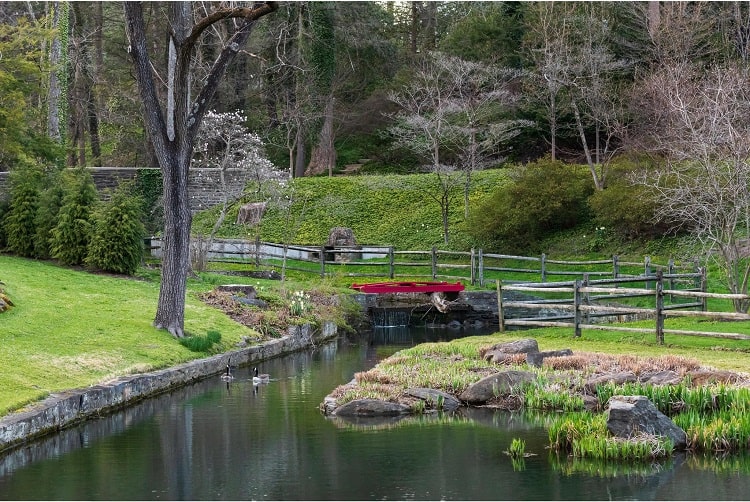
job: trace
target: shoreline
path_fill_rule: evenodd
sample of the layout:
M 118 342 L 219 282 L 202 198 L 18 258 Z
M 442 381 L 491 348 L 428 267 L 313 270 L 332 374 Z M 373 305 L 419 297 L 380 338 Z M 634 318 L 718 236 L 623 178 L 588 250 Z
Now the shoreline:
M 145 400 L 223 372 L 231 359 L 233 366 L 243 366 L 310 348 L 317 343 L 335 338 L 339 334 L 338 325 L 326 320 L 319 329 L 308 323 L 289 327 L 285 336 L 259 344 L 153 371 L 120 377 L 101 384 L 54 393 L 41 401 L 30 405 L 21 410 L 0 418 L 0 455 L 31 441 L 60 431 L 89 419 L 105 415 Z

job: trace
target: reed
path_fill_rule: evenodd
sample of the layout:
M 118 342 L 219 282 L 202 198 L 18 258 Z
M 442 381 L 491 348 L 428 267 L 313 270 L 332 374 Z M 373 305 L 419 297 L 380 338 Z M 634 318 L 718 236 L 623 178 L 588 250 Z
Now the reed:
M 550 446 L 553 450 L 567 452 L 575 457 L 590 458 L 604 460 L 640 460 L 662 458 L 671 455 L 674 446 L 670 440 L 650 435 L 640 435 L 636 437 L 627 439 L 610 437 L 606 427 L 606 417 L 600 414 L 596 415 L 583 412 L 565 414 L 557 420 L 553 420 L 548 429 L 548 435 L 550 442 Z
M 737 414 L 726 410 L 707 415 L 702 414 L 699 410 L 691 409 L 674 417 L 674 422 L 686 432 L 689 448 L 695 451 L 718 452 L 728 452 L 746 449 L 750 446 L 750 417 L 746 414 Z
M 525 450 L 526 444 L 524 440 L 517 438 L 513 438 L 508 451 L 508 455 L 515 459 L 520 459 L 524 458 L 525 454 Z
M 552 411 L 561 411 L 565 412 L 582 411 L 584 407 L 583 397 L 579 395 L 566 392 L 562 392 L 558 389 L 551 389 L 545 388 L 533 387 L 527 389 L 524 394 L 524 406 L 529 409 Z

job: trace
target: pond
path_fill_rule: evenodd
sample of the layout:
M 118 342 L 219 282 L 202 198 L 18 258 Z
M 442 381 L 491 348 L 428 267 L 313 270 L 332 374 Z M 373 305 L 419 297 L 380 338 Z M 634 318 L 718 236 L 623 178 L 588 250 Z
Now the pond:
M 723 459 L 679 455 L 665 462 L 642 465 L 589 463 L 556 456 L 546 449 L 547 437 L 540 418 L 485 409 L 473 409 L 455 416 L 411 418 L 395 423 L 387 421 L 361 421 L 358 425 L 324 417 L 317 407 L 333 388 L 352 379 L 353 375 L 407 345 L 429 340 L 454 338 L 462 333 L 403 328 L 377 331 L 356 341 L 341 339 L 307 351 L 264 362 L 260 370 L 271 374 L 271 383 L 255 386 L 250 367 L 238 368 L 235 380 L 227 385 L 216 376 L 54 435 L 0 456 L 0 500 L 362 500 L 366 499 L 561 500 L 641 499 L 646 500 L 746 500 L 750 494 L 750 457 L 737 455 Z M 514 437 L 526 440 L 526 451 L 537 455 L 515 464 L 505 453 Z

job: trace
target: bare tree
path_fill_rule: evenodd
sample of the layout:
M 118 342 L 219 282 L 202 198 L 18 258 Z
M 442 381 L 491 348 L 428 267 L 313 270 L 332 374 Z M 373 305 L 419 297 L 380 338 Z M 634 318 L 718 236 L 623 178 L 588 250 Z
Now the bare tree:
M 431 53 L 421 60 L 420 66 L 408 83 L 398 91 L 389 94 L 389 99 L 398 105 L 402 110 L 396 116 L 398 123 L 388 129 L 398 145 L 408 148 L 418 155 L 429 161 L 429 170 L 436 175 L 437 191 L 427 194 L 440 205 L 444 242 L 449 243 L 449 210 L 456 193 L 455 188 L 461 184 L 459 177 L 462 173 L 455 166 L 442 162 L 442 155 L 446 145 L 455 142 L 457 130 L 450 125 L 450 115 L 460 111 L 456 104 L 454 98 L 458 91 L 456 82 L 438 61 L 443 56 L 437 53 Z
M 666 156 L 667 162 L 663 169 L 642 175 L 637 181 L 651 188 L 658 203 L 658 218 L 673 222 L 674 227 L 687 229 L 704 248 L 707 257 L 715 262 L 723 272 L 729 292 L 747 294 L 750 269 L 745 236 L 750 235 L 750 94 L 750 75 L 745 67 L 715 67 L 704 74 L 687 64 L 678 64 L 660 70 L 649 78 L 641 91 L 642 100 L 635 105 L 644 113 L 639 122 L 645 126 L 640 135 L 645 146 Z M 747 299 L 734 300 L 735 311 L 746 312 L 750 303 Z
M 187 275 L 189 270 L 189 252 L 191 217 L 188 190 L 188 172 L 193 152 L 194 141 L 206 112 L 227 68 L 245 44 L 256 21 L 276 9 L 275 3 L 261 3 L 245 7 L 220 7 L 194 21 L 191 4 L 187 2 L 176 2 L 169 5 L 169 20 L 167 74 L 163 79 L 166 83 L 167 103 L 160 103 L 157 91 L 157 83 L 149 54 L 141 2 L 123 2 L 129 51 L 133 60 L 135 73 L 143 104 L 144 123 L 149 133 L 163 175 L 164 233 L 164 249 L 159 300 L 154 324 L 157 328 L 166 329 L 176 337 L 184 337 L 184 313 Z M 196 45 L 202 34 L 214 24 L 229 19 L 236 19 L 241 22 L 233 29 L 233 34 L 214 62 L 195 99 L 191 100 L 190 68 Z
M 604 15 L 601 5 L 593 3 L 561 4 L 540 2 L 536 4 L 540 26 L 532 29 L 538 32 L 532 40 L 531 51 L 536 68 L 536 83 L 543 91 L 548 110 L 554 158 L 555 136 L 558 129 L 557 115 L 561 109 L 571 110 L 574 118 L 574 126 L 582 147 L 595 187 L 599 190 L 604 188 L 606 173 L 606 163 L 616 152 L 617 141 L 624 133 L 625 125 L 623 107 L 619 102 L 617 90 L 613 83 L 615 79 L 628 65 L 626 61 L 616 58 L 608 48 L 611 37 L 611 24 Z M 594 140 L 591 146 L 587 132 L 591 127 L 594 131 Z
M 469 206 L 469 195 L 473 173 L 491 164 L 500 162 L 502 154 L 507 152 L 507 142 L 519 134 L 524 127 L 532 126 L 533 122 L 526 120 L 505 118 L 507 111 L 518 101 L 518 94 L 511 91 L 510 87 L 520 79 L 521 72 L 445 55 L 436 60 L 452 81 L 456 92 L 451 98 L 455 112 L 451 118 L 451 126 L 456 138 L 455 149 L 459 159 L 460 167 L 464 174 L 464 216 L 468 218 Z

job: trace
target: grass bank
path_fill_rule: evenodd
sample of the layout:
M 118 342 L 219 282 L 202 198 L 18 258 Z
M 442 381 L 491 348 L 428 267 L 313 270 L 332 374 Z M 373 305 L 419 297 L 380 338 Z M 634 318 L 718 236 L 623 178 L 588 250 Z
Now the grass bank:
M 155 313 L 159 289 L 158 282 L 100 275 L 60 267 L 50 263 L 0 255 L 0 280 L 15 306 L 0 316 L 0 416 L 43 398 L 53 392 L 95 384 L 119 376 L 162 368 L 205 356 L 187 349 L 167 332 L 155 329 L 151 324 Z M 207 306 L 196 297 L 198 293 L 212 289 L 214 284 L 191 281 L 186 307 L 186 331 L 203 336 L 210 330 L 221 332 L 221 350 L 230 348 L 245 336 L 257 336 L 253 330 L 234 321 L 217 309 Z

